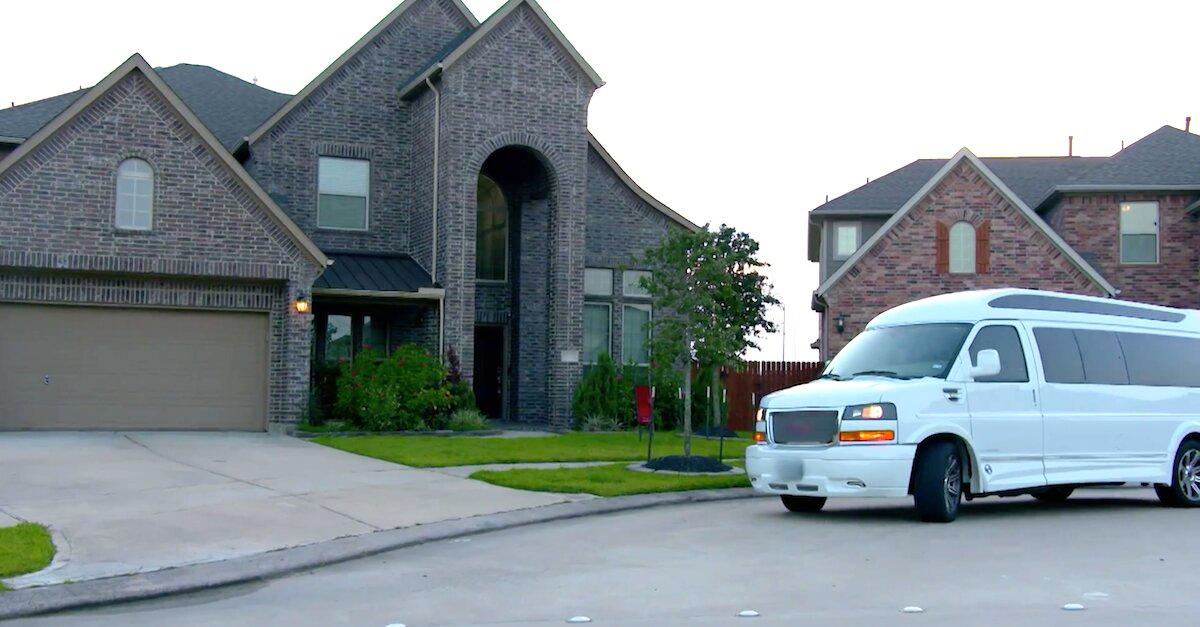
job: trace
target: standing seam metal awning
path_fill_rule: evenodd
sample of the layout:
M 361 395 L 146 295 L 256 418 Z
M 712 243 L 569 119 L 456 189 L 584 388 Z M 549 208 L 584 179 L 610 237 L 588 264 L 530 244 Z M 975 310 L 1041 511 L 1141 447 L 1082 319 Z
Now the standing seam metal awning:
M 372 293 L 423 295 L 434 297 L 441 294 L 441 289 L 434 284 L 429 274 L 409 255 L 394 255 L 347 253 L 327 253 L 332 263 L 314 283 L 313 288 L 315 293 L 327 292 L 345 293 L 354 292 Z

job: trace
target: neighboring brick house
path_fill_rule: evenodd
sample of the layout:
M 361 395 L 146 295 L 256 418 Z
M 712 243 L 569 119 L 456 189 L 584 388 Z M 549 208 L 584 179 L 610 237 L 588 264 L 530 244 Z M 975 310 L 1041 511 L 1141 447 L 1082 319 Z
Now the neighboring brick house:
M 312 373 L 362 350 L 415 342 L 437 352 L 455 349 L 484 409 L 495 417 L 567 426 L 571 396 L 584 364 L 606 350 L 621 362 L 643 361 L 651 306 L 638 284 L 637 256 L 672 230 L 699 228 L 638 187 L 587 130 L 587 103 L 602 81 L 533 0 L 511 0 L 481 24 L 459 0 L 406 0 L 296 96 L 275 93 L 207 67 L 191 65 L 152 69 L 137 54 L 94 87 L 0 111 L 0 322 L 20 332 L 0 334 L 0 428 L 186 428 L 283 429 L 300 418 L 309 400 Z
M 1188 308 L 1200 306 L 1200 137 L 1167 125 L 1112 156 L 1103 158 L 1055 157 L 977 158 L 965 148 L 949 160 L 918 160 L 810 211 L 808 259 L 819 263 L 821 283 L 813 295 L 813 307 L 820 315 L 819 339 L 813 344 L 828 360 L 881 311 L 915 299 L 947 292 L 998 287 L 1019 287 L 1104 296 Z

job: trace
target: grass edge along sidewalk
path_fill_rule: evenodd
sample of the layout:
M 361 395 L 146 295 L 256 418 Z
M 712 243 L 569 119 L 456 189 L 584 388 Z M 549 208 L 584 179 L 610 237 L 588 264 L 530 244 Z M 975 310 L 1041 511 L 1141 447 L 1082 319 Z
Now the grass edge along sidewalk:
M 627 462 L 608 465 L 570 468 L 522 468 L 506 470 L 480 470 L 471 474 L 469 478 L 500 486 L 522 490 L 570 494 L 587 493 L 602 497 L 611 497 L 642 494 L 712 489 L 749 488 L 750 484 L 745 474 L 723 475 L 690 475 L 638 472 L 627 469 Z
M 0 528 L 0 579 L 10 578 L 41 570 L 50 565 L 56 551 L 49 532 L 44 526 L 34 523 L 25 522 L 12 526 Z M 0 593 L 8 589 L 0 581 Z
M 422 468 L 510 463 L 623 461 L 645 460 L 647 443 L 645 437 L 639 442 L 636 431 L 610 433 L 593 433 L 573 432 L 557 435 L 511 438 L 500 438 L 372 435 L 368 436 L 321 436 L 310 441 L 344 451 L 409 466 Z M 653 457 L 682 454 L 682 438 L 671 432 L 655 433 Z M 693 437 L 692 450 L 694 455 L 714 457 L 718 454 L 719 440 Z M 727 459 L 741 459 L 751 441 L 746 439 L 725 439 L 723 456 Z

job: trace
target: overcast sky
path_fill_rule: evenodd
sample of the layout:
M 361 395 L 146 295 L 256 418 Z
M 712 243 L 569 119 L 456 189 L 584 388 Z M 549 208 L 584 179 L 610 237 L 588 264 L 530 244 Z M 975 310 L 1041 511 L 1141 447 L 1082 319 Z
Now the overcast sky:
M 590 128 L 644 188 L 696 222 L 728 222 L 760 239 L 778 295 L 787 307 L 787 358 L 812 358 L 817 319 L 808 306 L 818 275 L 805 256 L 807 210 L 920 157 L 948 157 L 965 145 L 981 156 L 1062 155 L 1072 134 L 1078 155 L 1106 155 L 1167 123 L 1182 127 L 1185 116 L 1200 115 L 1200 84 L 1196 72 L 1195 2 L 891 2 L 867 3 L 778 0 L 542 0 L 546 11 L 607 82 L 590 105 Z M 154 66 L 202 63 L 288 94 L 298 91 L 393 8 L 399 0 L 352 0 L 335 3 L 288 0 L 212 0 L 184 3 L 144 0 L 59 2 L 46 0 L 4 6 L 6 52 L 0 62 L 0 103 L 23 103 L 94 84 L 136 50 Z M 502 0 L 465 0 L 481 20 L 502 4 Z M 780 359 L 784 343 L 779 335 L 764 341 L 764 358 Z

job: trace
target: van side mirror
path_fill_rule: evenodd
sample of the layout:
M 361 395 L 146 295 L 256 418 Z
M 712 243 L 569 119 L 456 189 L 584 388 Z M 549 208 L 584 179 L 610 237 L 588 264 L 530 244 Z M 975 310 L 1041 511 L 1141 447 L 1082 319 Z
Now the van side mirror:
M 970 367 L 969 374 L 973 380 L 977 380 L 997 375 L 1001 372 L 1001 366 L 1000 357 L 998 351 L 994 349 L 986 349 L 979 352 L 976 357 L 975 364 Z

